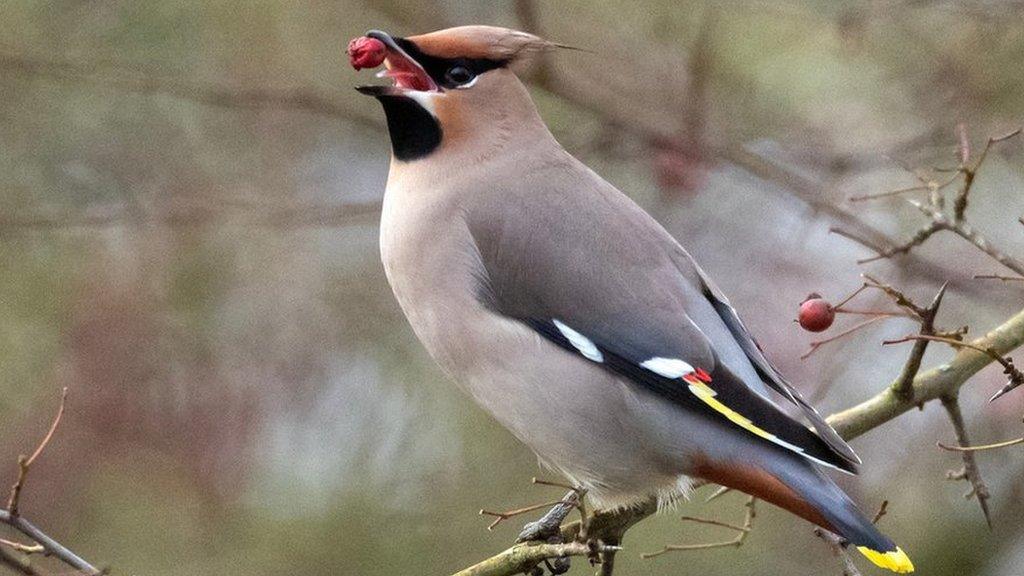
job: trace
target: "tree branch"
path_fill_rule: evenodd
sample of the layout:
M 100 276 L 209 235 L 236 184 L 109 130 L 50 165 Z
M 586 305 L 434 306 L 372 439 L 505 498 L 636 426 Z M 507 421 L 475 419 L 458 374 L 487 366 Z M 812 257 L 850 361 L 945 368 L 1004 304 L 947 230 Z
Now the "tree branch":
M 912 242 L 926 230 L 931 230 L 915 246 L 923 242 L 935 232 L 942 230 L 946 230 L 954 233 L 967 241 L 999 263 L 1020 275 L 1024 276 L 1024 264 L 997 248 L 965 221 L 951 221 L 945 214 L 925 203 L 913 200 L 906 201 L 932 219 L 932 222 L 915 237 Z M 889 256 L 881 255 L 864 261 L 868 261 Z M 909 251 L 911 246 L 904 251 Z
M 965 347 L 960 349 L 949 362 L 919 374 L 913 381 L 913 400 L 902 399 L 889 387 L 871 398 L 853 407 L 830 416 L 827 420 L 843 438 L 850 440 L 878 427 L 923 403 L 941 398 L 958 390 L 969 378 L 994 361 L 990 355 L 971 348 Z M 985 335 L 968 343 L 975 347 L 993 351 L 997 354 L 1004 355 L 1024 344 L 1024 309 L 1003 324 Z
M 531 543 L 523 543 L 515 545 L 501 553 L 470 567 L 458 572 L 452 576 L 512 576 L 530 571 L 538 564 L 548 559 L 576 556 L 589 556 L 595 553 L 606 553 L 619 550 L 619 547 L 599 544 L 593 547 L 581 542 L 571 541 L 563 544 Z
M 97 568 L 43 532 L 30 522 L 20 516 L 12 516 L 9 511 L 0 509 L 0 522 L 9 526 L 40 544 L 45 549 L 44 553 L 56 557 L 66 564 L 86 574 L 93 575 L 105 574 L 105 571 Z
M 912 383 L 920 368 L 929 340 L 923 337 L 915 342 L 914 346 L 901 372 L 896 381 L 892 386 L 893 391 L 901 397 L 912 401 Z M 945 283 L 934 298 L 932 302 L 921 317 L 920 334 L 927 336 L 934 335 L 934 321 L 946 289 Z
M 990 529 L 992 528 L 992 524 L 988 501 L 990 494 L 981 474 L 975 458 L 974 452 L 969 450 L 960 451 L 964 467 L 961 476 L 972 484 L 972 489 L 965 497 L 975 496 Z M 946 411 L 953 426 L 958 443 L 961 447 L 970 445 L 965 423 L 956 393 L 941 397 L 942 404 Z M 960 479 L 961 473 L 949 474 L 949 479 Z

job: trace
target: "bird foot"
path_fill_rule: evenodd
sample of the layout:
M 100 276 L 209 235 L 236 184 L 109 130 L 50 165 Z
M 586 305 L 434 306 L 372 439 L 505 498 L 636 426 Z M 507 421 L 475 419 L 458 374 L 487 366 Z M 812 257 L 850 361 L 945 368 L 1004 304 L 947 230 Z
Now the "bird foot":
M 546 514 L 536 521 L 526 523 L 516 539 L 516 543 L 535 541 L 547 541 L 556 536 L 560 537 L 560 528 L 562 523 L 571 512 L 580 505 L 578 492 L 574 490 L 566 494 L 562 501 L 554 505 Z
M 551 576 L 556 576 L 567 573 L 571 567 L 571 558 L 567 556 L 565 557 L 545 559 L 542 563 L 534 567 L 529 573 L 530 576 L 545 576 L 545 566 L 548 572 Z M 548 539 L 548 543 L 562 543 L 563 539 L 560 534 Z

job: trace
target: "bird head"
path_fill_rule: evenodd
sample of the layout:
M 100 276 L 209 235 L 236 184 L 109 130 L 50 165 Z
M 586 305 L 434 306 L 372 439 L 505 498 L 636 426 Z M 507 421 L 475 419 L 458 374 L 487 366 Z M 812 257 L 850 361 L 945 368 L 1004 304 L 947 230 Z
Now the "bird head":
M 518 121 L 520 126 L 539 119 L 528 93 L 513 71 L 533 56 L 557 46 L 534 35 L 509 29 L 489 26 L 463 26 L 410 37 L 395 37 L 375 29 L 351 43 L 349 53 L 355 68 L 384 65 L 377 77 L 392 79 L 392 85 L 356 87 L 361 93 L 376 97 L 384 107 L 395 158 L 400 161 L 414 161 L 446 149 L 479 149 L 496 130 L 508 130 L 510 123 Z M 353 46 L 367 49 L 367 54 L 353 52 Z

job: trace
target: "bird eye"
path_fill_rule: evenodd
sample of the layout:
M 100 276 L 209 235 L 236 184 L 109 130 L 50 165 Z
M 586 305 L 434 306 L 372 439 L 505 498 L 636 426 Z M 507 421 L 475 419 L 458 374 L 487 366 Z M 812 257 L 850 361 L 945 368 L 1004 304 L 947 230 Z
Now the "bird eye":
M 468 83 L 476 77 L 470 70 L 463 66 L 454 66 L 446 72 L 445 77 L 447 81 L 456 86 Z

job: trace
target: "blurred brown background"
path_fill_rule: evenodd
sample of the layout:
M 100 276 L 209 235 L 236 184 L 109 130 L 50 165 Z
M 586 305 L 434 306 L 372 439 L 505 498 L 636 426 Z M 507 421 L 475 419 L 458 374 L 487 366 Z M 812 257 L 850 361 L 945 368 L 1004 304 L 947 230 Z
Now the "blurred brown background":
M 909 348 L 877 346 L 913 328 L 893 320 L 799 360 L 812 337 L 792 323 L 797 304 L 812 290 L 834 299 L 858 286 L 866 268 L 926 301 L 945 278 L 952 282 L 941 321 L 982 333 L 1021 308 L 1021 285 L 972 280 L 972 274 L 1003 271 L 954 236 L 936 236 L 909 257 L 858 267 L 869 251 L 827 230 L 868 224 L 893 239 L 910 236 L 921 216 L 897 200 L 852 205 L 847 198 L 915 183 L 900 166 L 954 165 L 955 123 L 966 122 L 975 146 L 1024 122 L 1024 3 L 1017 1 L 899 1 L 561 2 L 361 1 L 7 0 L 0 9 L 0 479 L 14 481 L 17 454 L 30 450 L 46 430 L 63 385 L 70 388 L 68 414 L 52 445 L 33 471 L 22 504 L 24 513 L 83 556 L 128 575 L 447 574 L 507 547 L 521 521 L 488 532 L 478 511 L 533 503 L 559 494 L 528 484 L 540 472 L 532 455 L 458 393 L 431 363 L 402 318 L 383 276 L 377 252 L 376 207 L 384 188 L 389 150 L 379 105 L 350 89 L 373 79 L 346 66 L 345 43 L 372 27 L 403 35 L 470 22 L 525 28 L 592 52 L 561 52 L 531 77 L 537 105 L 561 142 L 656 216 L 717 279 L 783 372 L 808 392 L 831 382 L 818 406 L 827 414 L 870 396 L 896 376 Z M 930 404 L 854 442 L 866 464 L 859 479 L 844 482 L 867 510 L 891 500 L 883 526 L 911 554 L 921 574 L 1012 576 L 1024 571 L 1022 455 L 1014 449 L 979 456 L 993 495 L 995 529 L 990 532 L 964 484 L 943 480 L 960 459 L 934 447 L 953 436 L 940 407 Z M 621 574 L 839 574 L 840 566 L 806 523 L 765 506 L 745 547 L 638 559 L 667 543 L 719 540 L 717 528 L 680 524 L 676 513 L 653 518 L 631 531 L 618 564 Z M 969 213 L 974 225 L 1010 252 L 1024 253 L 1024 150 L 1018 139 L 996 149 L 978 180 Z M 990 406 L 983 402 L 1004 380 L 989 367 L 963 389 L 970 430 L 978 443 L 1020 435 L 1021 395 Z M 686 512 L 739 522 L 743 499 L 732 494 L 712 504 L 687 503 Z M 925 365 L 949 357 L 948 349 L 934 348 Z M 590 573 L 578 560 L 573 574 Z

